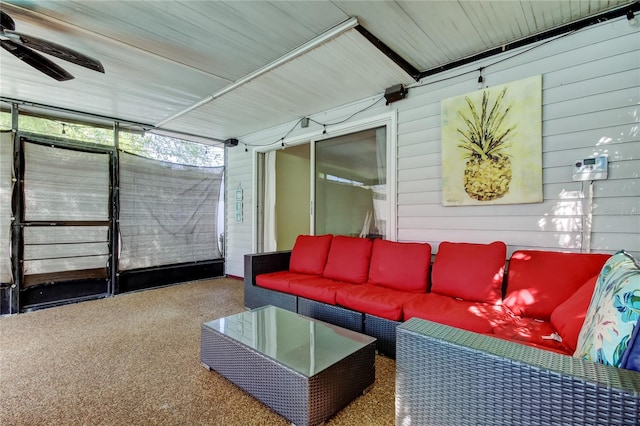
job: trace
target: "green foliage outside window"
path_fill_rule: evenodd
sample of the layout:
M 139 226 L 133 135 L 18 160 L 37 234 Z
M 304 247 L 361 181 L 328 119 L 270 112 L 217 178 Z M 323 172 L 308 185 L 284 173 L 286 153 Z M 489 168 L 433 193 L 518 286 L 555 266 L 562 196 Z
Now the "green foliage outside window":
M 113 146 L 114 136 L 114 132 L 112 128 L 103 128 L 74 123 L 68 123 L 57 120 L 25 115 L 19 115 L 18 120 L 18 129 L 21 131 L 68 139 L 102 145 Z
M 166 162 L 187 165 L 202 167 L 216 167 L 224 165 L 224 161 L 223 148 L 188 141 L 171 137 L 153 134 L 141 134 L 126 132 L 119 132 L 119 148 L 124 151 L 141 156 Z
M 11 130 L 11 114 L 8 112 L 0 111 L 0 130 Z
M 150 133 L 143 134 L 119 130 L 119 148 L 129 153 L 166 162 L 201 167 L 220 167 L 224 165 L 224 153 L 223 148 Z M 64 122 L 59 120 L 20 114 L 17 127 L 20 131 L 43 135 L 75 141 L 107 146 L 114 146 L 114 128 L 97 127 L 90 125 Z M 0 130 L 11 130 L 11 113 L 3 111 L 0 114 Z

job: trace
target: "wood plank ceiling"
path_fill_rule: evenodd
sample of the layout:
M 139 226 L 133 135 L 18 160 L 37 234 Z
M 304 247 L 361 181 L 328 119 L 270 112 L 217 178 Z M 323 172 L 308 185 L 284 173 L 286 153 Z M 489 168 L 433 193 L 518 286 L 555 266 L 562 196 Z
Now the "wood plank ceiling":
M 382 94 L 386 88 L 399 83 L 407 85 L 415 82 L 414 77 L 374 46 L 354 25 L 359 25 L 380 40 L 418 71 L 435 70 L 465 58 L 607 11 L 625 7 L 638 8 L 638 4 L 623 0 L 493 1 L 151 1 L 16 1 L 0 2 L 0 7 L 14 19 L 17 31 L 56 42 L 99 59 L 106 70 L 101 74 L 52 58 L 75 76 L 72 81 L 58 82 L 31 68 L 5 51 L 0 52 L 0 95 L 6 101 L 16 100 L 144 124 L 153 127 L 220 140 L 245 135 L 361 99 Z M 318 45 L 296 57 L 290 53 L 318 39 Z M 332 29 L 341 29 L 330 37 L 326 37 Z

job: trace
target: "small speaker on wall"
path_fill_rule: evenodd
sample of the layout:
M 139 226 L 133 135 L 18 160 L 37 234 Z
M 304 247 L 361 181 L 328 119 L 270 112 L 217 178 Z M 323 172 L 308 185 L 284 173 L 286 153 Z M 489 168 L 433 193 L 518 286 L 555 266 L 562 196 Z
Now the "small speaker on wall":
M 229 138 L 224 141 L 224 145 L 228 147 L 234 147 L 238 145 L 238 139 L 233 138 Z
M 407 89 L 401 84 L 397 84 L 386 89 L 384 94 L 386 101 L 386 106 L 394 102 L 399 100 L 404 99 L 407 93 Z

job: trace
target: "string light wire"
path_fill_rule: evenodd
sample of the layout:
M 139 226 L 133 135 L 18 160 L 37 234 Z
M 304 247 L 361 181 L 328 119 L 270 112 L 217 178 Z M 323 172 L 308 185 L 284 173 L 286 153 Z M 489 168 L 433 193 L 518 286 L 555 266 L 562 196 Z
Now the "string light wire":
M 557 37 L 551 38 L 540 43 L 509 56 L 502 58 L 482 67 L 462 72 L 446 77 L 440 79 L 422 83 L 416 83 L 407 87 L 407 89 L 417 88 L 435 84 L 461 77 L 469 74 L 480 73 L 478 80 L 478 85 L 481 86 L 484 82 L 483 71 L 490 67 L 522 55 L 547 44 L 576 33 L 581 30 L 575 30 L 563 34 Z M 248 152 L 248 147 L 265 147 L 281 143 L 284 148 L 285 144 L 284 141 L 305 118 L 314 123 L 324 127 L 323 134 L 327 134 L 327 127 L 344 123 L 351 119 L 355 116 L 371 108 L 386 98 L 382 95 L 369 105 L 355 112 L 344 119 L 330 123 L 322 123 L 310 117 L 301 117 L 289 130 L 284 136 L 273 142 L 259 144 L 261 143 L 252 144 L 244 143 L 246 152 Z
M 327 134 L 327 126 L 332 126 L 344 123 L 348 121 L 357 115 L 373 107 L 385 98 L 382 95 L 373 102 L 365 107 L 355 112 L 343 119 L 338 121 L 327 123 L 323 123 L 308 117 L 301 117 L 288 131 L 285 135 L 272 142 L 264 143 L 250 143 L 242 142 L 245 147 L 245 152 L 248 152 L 248 147 L 265 147 L 275 145 L 280 143 L 282 147 L 286 147 L 284 141 L 301 123 L 305 118 L 309 118 L 309 121 L 324 127 L 322 134 Z

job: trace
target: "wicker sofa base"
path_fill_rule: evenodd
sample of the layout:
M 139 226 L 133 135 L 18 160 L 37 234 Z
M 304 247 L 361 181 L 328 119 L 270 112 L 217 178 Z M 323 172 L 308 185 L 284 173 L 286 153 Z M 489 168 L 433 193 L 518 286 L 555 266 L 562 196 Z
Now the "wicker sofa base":
M 298 297 L 294 295 L 255 286 L 249 294 L 245 294 L 244 303 L 245 308 L 252 309 L 267 305 L 273 305 L 292 312 L 297 312 Z
M 369 314 L 365 314 L 364 323 L 364 334 L 377 338 L 376 347 L 378 351 L 392 358 L 396 358 L 396 329 L 401 323 Z
M 203 325 L 201 339 L 201 362 L 208 370 L 214 370 L 296 425 L 320 425 L 331 416 L 370 388 L 375 380 L 375 341 L 367 345 L 315 375 L 308 377 L 291 369 L 235 340 Z
M 413 318 L 397 328 L 396 387 L 396 425 L 410 424 L 449 425 L 640 425 L 640 373 L 587 361 L 419 319 Z
M 298 297 L 298 313 L 302 315 L 342 327 L 354 331 L 362 333 L 364 329 L 363 325 L 364 319 L 364 314 L 337 306 L 327 304 L 309 299 Z

